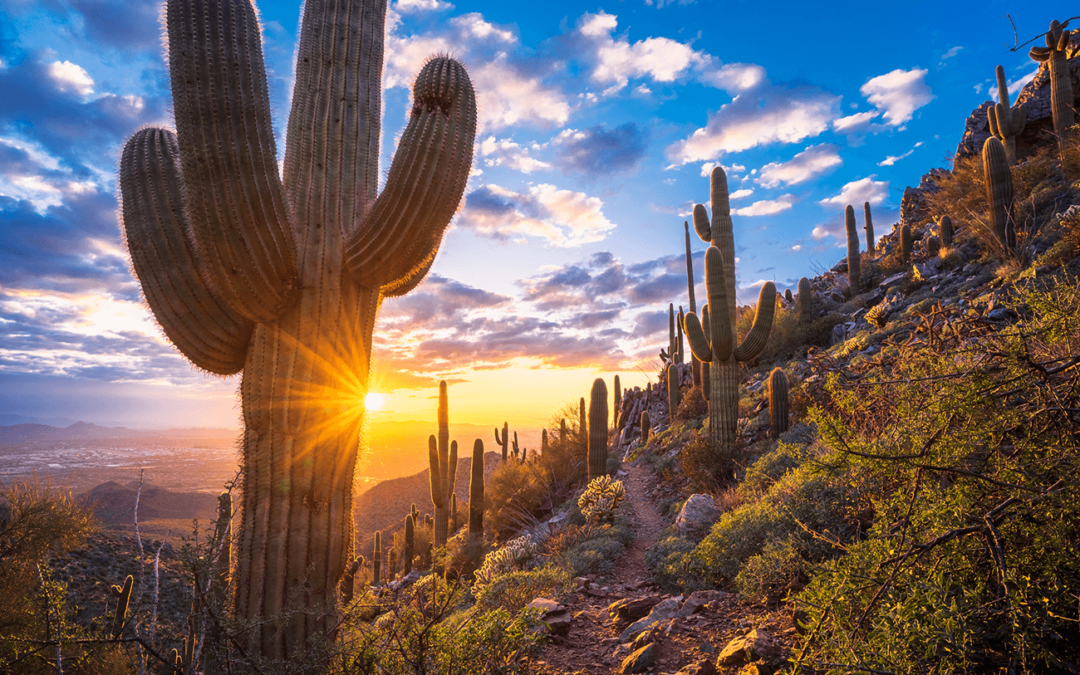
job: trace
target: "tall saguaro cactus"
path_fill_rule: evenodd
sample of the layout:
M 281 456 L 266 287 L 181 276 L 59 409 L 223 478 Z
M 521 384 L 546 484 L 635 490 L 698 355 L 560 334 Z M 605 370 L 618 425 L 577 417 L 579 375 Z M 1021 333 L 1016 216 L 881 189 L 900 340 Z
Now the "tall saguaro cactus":
M 443 56 L 427 62 L 413 85 L 413 104 L 382 192 L 378 194 L 381 114 L 381 80 L 386 0 L 309 0 L 304 4 L 282 176 L 279 172 L 258 20 L 249 0 L 167 0 L 165 10 L 176 133 L 162 128 L 142 128 L 125 143 L 120 169 L 123 225 L 133 265 L 150 308 L 171 342 L 199 368 L 225 376 L 244 371 L 240 388 L 244 422 L 242 496 L 236 563 L 235 617 L 258 624 L 252 652 L 271 659 L 296 657 L 337 626 L 337 589 L 353 550 L 353 479 L 367 391 L 372 330 L 381 298 L 405 294 L 420 283 L 432 264 L 446 226 L 458 207 L 470 169 L 476 121 L 475 95 L 464 67 Z
M 694 277 L 691 248 L 691 242 L 688 223 L 684 220 L 684 237 L 689 303 L 689 310 L 692 314 L 697 312 Z M 691 354 L 691 362 L 694 386 L 699 386 L 701 383 L 701 369 L 700 362 Z
M 1016 148 L 1016 137 L 1023 132 L 1026 122 L 1026 111 L 1022 108 L 1014 108 L 1010 106 L 1007 84 L 1003 67 L 999 64 L 996 69 L 999 102 L 988 109 L 988 121 L 991 133 L 1002 141 L 1005 151 L 1006 159 L 1009 166 L 1013 166 L 1017 163 Z
M 798 287 L 798 297 L 799 319 L 801 323 L 805 324 L 813 321 L 813 302 L 812 287 L 808 278 L 802 277 L 799 282 Z
M 588 476 L 590 481 L 597 477 L 606 474 L 608 433 L 608 426 L 607 419 L 608 409 L 606 384 L 602 378 L 597 378 L 594 382 L 591 390 L 589 411 L 588 462 Z
M 864 203 L 864 227 L 866 240 L 867 252 L 873 255 L 876 245 L 874 231 L 871 214 L 871 209 L 868 201 Z
M 851 296 L 853 297 L 859 294 L 860 282 L 860 264 L 859 239 L 854 211 L 852 205 L 847 205 L 845 211 L 845 221 L 847 237 L 847 253 L 848 274 Z
M 990 226 L 1002 246 L 1009 251 L 1014 250 L 1016 243 L 1016 234 L 1011 215 L 1014 192 L 1011 172 L 1007 162 L 1004 147 L 998 138 L 991 136 L 984 143 L 982 151 L 982 159 L 985 185 L 990 209 Z
M 483 538 L 483 523 L 485 492 L 484 449 L 482 439 L 475 439 L 471 463 L 470 489 L 469 506 L 469 536 Z
M 783 370 L 778 367 L 773 369 L 768 378 L 768 400 L 770 424 L 770 437 L 775 439 L 788 430 L 789 426 L 788 412 L 789 396 L 789 390 L 787 378 Z
M 619 375 L 617 373 L 614 377 L 613 408 L 613 425 L 616 429 L 619 427 L 621 406 L 622 402 L 622 388 Z
M 435 512 L 434 533 L 434 546 L 444 546 L 447 540 L 450 512 L 450 497 L 453 493 L 456 482 L 457 458 L 457 442 L 449 443 L 448 414 L 448 400 L 446 381 L 441 381 L 439 389 L 438 420 L 438 440 L 433 436 L 429 437 L 429 483 L 431 497 Z
M 1070 42 L 1070 30 L 1063 30 L 1063 26 L 1055 20 L 1050 23 L 1050 29 L 1046 34 L 1046 47 L 1032 47 L 1029 53 L 1030 58 L 1039 62 L 1047 62 L 1050 71 L 1052 115 L 1055 133 L 1058 137 L 1060 143 L 1065 140 L 1069 129 L 1076 121 L 1073 108 L 1074 100 L 1070 70 L 1066 53 Z
M 766 282 L 761 289 L 753 326 L 742 343 L 736 347 L 736 297 L 733 228 L 730 216 L 727 182 L 722 167 L 715 167 L 711 177 L 711 200 L 713 211 L 711 225 L 704 206 L 699 204 L 694 208 L 694 225 L 699 236 L 712 244 L 705 254 L 705 272 L 709 311 L 708 325 L 705 329 L 696 314 L 687 314 L 685 328 L 692 351 L 701 361 L 709 363 L 710 393 L 709 398 L 710 440 L 729 461 L 734 459 L 738 405 L 739 363 L 754 359 L 764 350 L 771 328 L 775 310 L 776 292 L 773 282 Z
M 496 426 L 494 430 L 496 445 L 501 446 L 502 452 L 502 458 L 503 462 L 506 462 L 508 458 L 509 434 L 508 423 L 504 421 L 501 439 L 499 430 Z

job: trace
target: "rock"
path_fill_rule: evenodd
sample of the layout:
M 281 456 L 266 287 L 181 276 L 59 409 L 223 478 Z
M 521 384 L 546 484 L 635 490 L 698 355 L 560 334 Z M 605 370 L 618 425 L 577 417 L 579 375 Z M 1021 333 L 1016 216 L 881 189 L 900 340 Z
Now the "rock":
M 888 290 L 887 289 L 892 286 L 897 286 L 905 280 L 907 276 L 907 272 L 901 272 L 884 279 L 879 285 L 880 288 Z
M 913 269 L 915 279 L 920 281 L 929 279 L 940 274 L 941 268 L 941 263 L 939 258 L 930 258 L 923 262 L 914 264 Z
M 705 494 L 693 494 L 685 502 L 676 519 L 675 524 L 679 536 L 689 539 L 697 540 L 705 536 L 718 515 L 713 497 Z
M 660 596 L 653 595 L 642 598 L 626 598 L 613 602 L 608 608 L 608 614 L 614 620 L 628 622 L 632 622 L 647 616 L 650 612 L 661 600 Z
M 572 618 L 567 608 L 553 600 L 545 598 L 536 598 L 526 606 L 532 608 L 538 608 L 543 611 L 541 618 L 548 626 L 551 633 L 555 635 L 566 635 L 569 631 Z
M 710 603 L 720 601 L 731 596 L 730 594 L 722 591 L 712 590 L 705 590 L 703 591 L 695 591 L 684 601 L 676 614 L 679 617 L 687 617 L 698 612 L 701 608 Z
M 949 171 L 943 169 L 935 168 L 922 176 L 918 187 L 907 187 L 903 195 L 900 208 L 901 216 L 901 223 L 909 225 L 913 230 L 919 225 L 929 218 L 928 208 L 925 202 L 925 197 L 939 190 L 936 182 L 949 175 Z M 914 238 L 916 234 L 914 230 L 912 234 Z
M 988 111 L 995 103 L 991 101 L 985 101 L 978 108 L 974 109 L 965 122 L 965 128 L 955 154 L 956 158 L 976 156 L 981 152 L 982 146 L 991 135 L 988 120 Z
M 717 671 L 711 660 L 707 659 L 702 660 L 688 665 L 679 670 L 675 675 L 716 675 Z
M 620 666 L 619 673 L 639 673 L 643 672 L 648 668 L 654 665 L 656 657 L 656 647 L 655 643 L 651 643 L 635 651 L 625 658 Z
M 763 659 L 769 660 L 778 655 L 779 647 L 772 635 L 766 631 L 754 629 L 746 636 L 734 639 L 728 643 L 717 658 L 716 667 L 737 666 Z
M 674 617 L 680 606 L 680 596 L 665 599 L 656 605 L 647 616 L 635 622 L 622 631 L 619 639 L 623 641 L 628 641 L 632 639 L 637 635 L 659 621 L 665 621 Z
M 1019 319 L 1018 313 L 1013 309 L 1006 307 L 998 307 L 991 310 L 987 315 L 987 320 L 998 322 L 1013 322 Z

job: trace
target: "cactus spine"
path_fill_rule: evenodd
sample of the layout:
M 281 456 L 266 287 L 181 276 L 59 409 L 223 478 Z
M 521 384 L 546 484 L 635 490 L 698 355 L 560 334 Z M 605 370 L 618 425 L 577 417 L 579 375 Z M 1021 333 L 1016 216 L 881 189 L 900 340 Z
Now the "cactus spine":
M 402 559 L 403 563 L 403 574 L 408 575 L 412 570 L 415 541 L 415 518 L 411 513 L 405 517 L 404 538 L 404 547 Z
M 854 211 L 852 205 L 847 205 L 845 211 L 845 221 L 847 236 L 847 253 L 848 274 L 851 296 L 857 295 L 860 287 L 860 264 L 859 239 Z
M 508 423 L 504 421 L 501 440 L 499 431 L 497 427 L 495 429 L 495 437 L 496 445 L 501 446 L 502 452 L 502 461 L 505 462 L 508 460 L 509 434 L 508 427 Z
M 788 412 L 789 394 L 788 382 L 785 373 L 781 368 L 777 367 L 772 370 L 768 379 L 768 397 L 771 437 L 775 439 L 788 430 L 789 426 Z
M 771 328 L 775 310 L 776 292 L 773 282 L 766 282 L 761 288 L 754 324 L 741 345 L 735 346 L 736 302 L 734 243 L 726 177 L 721 167 L 715 167 L 711 177 L 711 200 L 713 211 L 711 225 L 705 207 L 699 204 L 694 208 L 694 226 L 700 237 L 711 244 L 705 255 L 705 273 L 709 308 L 709 334 L 708 339 L 696 314 L 686 315 L 686 329 L 692 352 L 703 362 L 709 362 L 710 394 L 710 440 L 731 463 L 734 459 L 738 410 L 739 363 L 753 360 L 764 350 Z
M 606 474 L 608 430 L 608 409 L 606 384 L 602 378 L 597 378 L 594 382 L 591 390 L 589 412 L 588 475 L 590 481 L 598 477 Z
M 930 236 L 927 240 L 926 245 L 927 255 L 931 257 L 935 257 L 939 255 L 941 245 L 938 236 Z
M 668 364 L 666 371 L 669 417 L 669 424 L 674 422 L 676 412 L 680 403 L 681 397 L 681 392 L 679 384 L 679 373 L 678 364 Z
M 909 263 L 912 250 L 912 238 L 909 224 L 905 224 L 901 227 L 900 236 L 900 250 L 902 261 L 905 263 Z
M 483 440 L 475 439 L 471 465 L 469 508 L 469 536 L 483 539 L 483 523 L 485 491 L 484 454 Z
M 1006 159 L 1008 166 L 1013 166 L 1017 163 L 1016 148 L 1016 138 L 1023 130 L 1026 124 L 1026 111 L 1022 108 L 1010 108 L 1008 88 L 1003 67 L 999 64 L 996 69 L 999 103 L 988 109 L 988 120 L 991 133 L 1003 142 Z
M 311 641 L 325 639 L 337 624 L 338 585 L 353 552 L 353 480 L 364 411 L 353 403 L 367 394 L 372 332 L 381 298 L 408 293 L 430 269 L 444 232 L 460 201 L 470 169 L 476 122 L 475 96 L 464 67 L 445 56 L 429 60 L 415 81 L 409 121 L 379 195 L 382 64 L 386 0 L 341 3 L 313 0 L 304 3 L 291 112 L 287 123 L 283 175 L 279 173 L 258 18 L 250 1 L 171 0 L 164 6 L 176 133 L 162 128 L 142 128 L 126 142 L 120 164 L 121 214 L 132 265 L 156 319 L 173 344 L 199 368 L 223 375 L 244 371 L 240 389 L 244 422 L 242 499 L 236 560 L 235 617 L 260 625 L 252 651 L 267 659 L 286 659 L 305 652 Z
M 643 410 L 641 414 L 640 423 L 641 442 L 644 444 L 648 442 L 650 430 L 650 417 L 647 410 Z
M 127 575 L 122 586 L 113 585 L 110 590 L 110 594 L 117 599 L 111 630 L 111 635 L 113 639 L 119 639 L 127 622 L 130 601 L 133 585 L 133 575 Z
M 1048 62 L 1051 86 L 1051 101 L 1054 129 L 1060 144 L 1064 143 L 1070 128 L 1075 122 L 1073 107 L 1074 101 L 1070 70 L 1066 54 L 1070 40 L 1070 30 L 1063 30 L 1060 23 L 1055 20 L 1050 23 L 1050 29 L 1046 34 L 1046 47 L 1032 47 L 1029 53 L 1030 58 L 1039 62 Z
M 373 578 L 373 585 L 376 586 L 380 585 L 380 578 L 382 551 L 381 542 L 381 533 L 377 530 L 374 534 L 374 543 L 372 564 Z
M 429 437 L 429 482 L 431 498 L 435 510 L 434 544 L 441 547 L 446 543 L 449 524 L 450 498 L 456 484 L 457 456 L 457 442 L 449 443 L 447 387 L 445 381 L 441 381 L 439 386 L 438 423 L 438 440 L 433 436 Z
M 813 301 L 812 288 L 810 282 L 806 277 L 802 277 L 799 282 L 798 287 L 798 294 L 799 314 L 800 322 L 804 324 L 809 323 L 813 318 Z
M 991 228 L 1000 243 L 1006 250 L 1011 251 L 1015 248 L 1016 235 L 1011 213 L 1014 192 L 1011 173 L 1005 157 L 1005 150 L 998 138 L 991 136 L 985 141 L 982 151 L 984 178 L 990 210 L 990 222 Z
M 940 218 L 938 224 L 942 244 L 947 247 L 952 245 L 954 233 L 953 224 L 950 216 L 946 215 Z
M 864 227 L 866 240 L 867 252 L 872 254 L 876 247 L 876 244 L 871 214 L 871 210 L 869 202 L 864 202 Z
M 622 399 L 622 387 L 621 387 L 619 375 L 614 375 L 613 410 L 613 426 L 618 429 L 619 425 Z

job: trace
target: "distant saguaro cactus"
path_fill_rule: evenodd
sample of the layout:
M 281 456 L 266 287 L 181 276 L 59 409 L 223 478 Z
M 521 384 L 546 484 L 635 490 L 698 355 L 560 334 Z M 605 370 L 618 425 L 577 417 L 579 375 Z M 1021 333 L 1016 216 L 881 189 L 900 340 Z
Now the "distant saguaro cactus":
M 847 258 L 850 292 L 852 296 L 858 295 L 860 286 L 860 262 L 859 239 L 854 211 L 852 205 L 847 205 L 845 211 L 845 222 L 847 237 Z
M 620 412 L 622 400 L 622 389 L 619 376 L 617 373 L 614 377 L 613 408 L 613 427 L 618 428 L 620 420 Z
M 469 536 L 483 538 L 483 522 L 485 493 L 484 448 L 482 440 L 475 439 L 471 465 L 469 511 L 470 516 L 469 523 Z
M 588 443 L 588 428 L 586 414 L 586 407 L 585 398 L 581 396 L 579 404 L 579 424 L 578 428 L 579 440 L 581 446 L 587 453 Z
M 411 513 L 405 517 L 404 538 L 404 546 L 402 558 L 403 564 L 403 574 L 408 575 L 412 570 L 415 542 L 415 521 L 414 517 Z
M 1003 67 L 999 64 L 996 69 L 999 102 L 988 109 L 988 120 L 991 133 L 1002 141 L 1008 166 L 1013 166 L 1017 163 L 1016 148 L 1016 137 L 1023 132 L 1026 122 L 1026 113 L 1024 108 L 1014 108 L 1010 106 L 1008 89 Z
M 133 585 L 133 575 L 127 575 L 122 586 L 114 585 L 110 588 L 110 594 L 117 599 L 112 622 L 111 633 L 112 639 L 120 639 L 127 622 L 130 601 Z
M 873 253 L 876 247 L 876 244 L 871 214 L 871 210 L 869 202 L 864 202 L 864 227 L 866 239 L 866 244 L 868 253 Z
M 703 362 L 709 362 L 710 394 L 710 441 L 730 463 L 734 461 L 738 407 L 739 363 L 755 359 L 765 348 L 774 316 L 776 292 L 773 282 L 765 282 L 760 291 L 756 315 L 751 329 L 741 344 L 735 347 L 736 303 L 734 244 L 726 175 L 720 166 L 713 169 L 711 179 L 711 199 L 713 212 L 711 225 L 705 207 L 699 204 L 694 208 L 694 226 L 700 237 L 711 244 L 705 255 L 705 275 L 710 309 L 707 334 L 696 314 L 688 314 L 685 321 L 688 339 L 693 353 Z
M 1050 73 L 1052 113 L 1055 133 L 1058 137 L 1060 143 L 1064 143 L 1070 128 L 1076 121 L 1073 109 L 1074 99 L 1070 70 L 1067 57 L 1067 51 L 1070 40 L 1070 30 L 1063 30 L 1059 22 L 1055 20 L 1050 23 L 1050 29 L 1046 34 L 1046 47 L 1032 47 L 1028 55 L 1035 61 L 1048 63 Z
M 382 552 L 381 541 L 381 533 L 377 530 L 374 534 L 374 542 L 372 563 L 373 579 L 373 585 L 376 586 L 380 585 L 380 577 Z
M 640 432 L 642 445 L 648 442 L 650 430 L 650 417 L 647 410 L 643 410 L 640 419 Z
M 678 364 L 668 364 L 666 371 L 669 417 L 669 424 L 674 422 L 676 412 L 681 401 L 681 390 L 679 384 L 679 373 Z
M 689 310 L 692 314 L 697 312 L 693 266 L 692 261 L 691 242 L 688 223 L 684 220 L 684 237 L 687 274 L 689 305 Z M 701 385 L 701 369 L 700 362 L 691 352 L 691 362 L 693 381 L 695 386 Z
M 559 438 L 560 442 L 565 442 L 568 437 L 567 434 L 567 428 L 566 419 L 562 418 L 560 422 L 560 433 Z
M 770 423 L 770 436 L 775 439 L 788 430 L 789 426 L 788 412 L 789 394 L 787 377 L 782 369 L 778 367 L 772 370 L 768 379 L 768 399 Z
M 953 241 L 954 231 L 952 220 L 950 216 L 946 215 L 940 218 L 938 222 L 939 230 L 942 244 L 947 247 L 952 245 Z
M 928 256 L 935 257 L 939 255 L 941 246 L 939 238 L 936 236 L 931 236 L 927 238 L 926 245 L 926 251 Z
M 1014 191 L 1011 173 L 1005 157 L 1005 150 L 998 138 L 991 136 L 985 140 L 982 152 L 984 179 L 990 210 L 989 216 L 991 228 L 1001 245 L 1008 251 L 1015 250 L 1016 234 L 1011 215 Z
M 504 422 L 501 439 L 500 436 L 499 429 L 496 427 L 494 431 L 496 444 L 502 448 L 502 461 L 505 462 L 508 460 L 509 436 L 508 423 Z
M 602 378 L 597 378 L 593 384 L 590 397 L 589 416 L 588 475 L 590 481 L 595 478 L 606 474 L 608 431 L 608 409 L 606 384 Z
M 435 514 L 434 543 L 437 547 L 445 545 L 448 533 L 450 510 L 450 498 L 456 484 L 457 456 L 457 442 L 449 443 L 447 387 L 445 381 L 441 381 L 439 387 L 439 400 L 437 413 L 438 425 L 438 439 L 434 436 L 429 436 L 429 482 L 430 492 Z
M 813 294 L 811 284 L 808 278 L 802 277 L 799 282 L 798 289 L 799 318 L 801 323 L 805 324 L 813 321 Z
M 684 316 L 682 307 L 680 304 L 676 320 L 677 336 L 676 340 L 677 350 L 673 359 L 674 363 L 679 364 L 684 363 L 684 355 L 683 324 Z
M 910 262 L 910 258 L 912 251 L 912 237 L 909 225 L 905 224 L 901 227 L 900 236 L 900 250 L 902 261 L 906 263 Z
M 459 204 L 470 172 L 476 123 L 475 94 L 464 67 L 448 57 L 431 58 L 414 82 L 409 120 L 379 194 L 381 103 L 386 0 L 305 1 L 281 174 L 278 162 L 258 17 L 249 0 L 169 0 L 164 9 L 176 134 L 163 128 L 141 128 L 126 142 L 120 163 L 121 215 L 132 266 L 155 318 L 174 345 L 200 369 L 226 375 L 244 371 L 240 389 L 244 422 L 242 498 L 237 541 L 234 608 L 236 619 L 259 626 L 252 652 L 269 660 L 300 656 L 314 640 L 324 641 L 337 624 L 338 584 L 354 551 L 353 483 L 368 384 L 372 331 L 381 299 L 410 292 L 431 268 L 444 231 Z

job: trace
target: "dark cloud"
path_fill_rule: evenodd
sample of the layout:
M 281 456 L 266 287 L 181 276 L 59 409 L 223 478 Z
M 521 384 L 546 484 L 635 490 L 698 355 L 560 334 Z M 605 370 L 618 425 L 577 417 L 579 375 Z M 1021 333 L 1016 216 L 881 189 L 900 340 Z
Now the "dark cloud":
M 608 130 L 602 124 L 582 131 L 570 130 L 564 131 L 554 140 L 559 149 L 556 155 L 556 163 L 562 170 L 596 176 L 628 171 L 635 169 L 647 151 L 647 136 L 633 121 Z
M 380 325 L 384 322 L 389 326 L 414 327 L 419 324 L 427 325 L 460 324 L 464 319 L 465 313 L 471 310 L 494 308 L 509 302 L 510 297 L 476 288 L 432 273 L 420 286 L 404 297 L 389 299 L 384 303 L 380 318 Z

